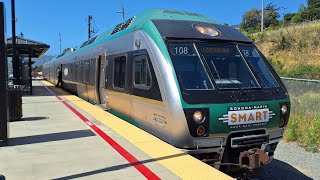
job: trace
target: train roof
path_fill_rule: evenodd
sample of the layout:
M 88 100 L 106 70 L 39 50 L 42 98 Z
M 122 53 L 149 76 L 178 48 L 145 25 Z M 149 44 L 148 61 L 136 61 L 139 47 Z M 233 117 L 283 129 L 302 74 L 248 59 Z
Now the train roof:
M 178 20 L 193 21 L 197 21 L 210 23 L 219 24 L 218 22 L 208 17 L 198 14 L 189 12 L 172 10 L 162 9 L 147 9 L 141 13 L 136 16 L 131 18 L 124 22 L 117 25 L 112 29 L 104 33 L 97 37 L 97 40 L 102 39 L 103 39 L 131 26 L 129 27 L 139 26 L 135 29 L 140 29 L 139 25 L 142 26 L 149 20 L 154 20 L 158 19 L 167 20 Z
M 141 13 L 117 25 L 113 28 L 103 33 L 84 42 L 77 50 L 73 51 L 66 52 L 59 55 L 48 62 L 56 61 L 63 57 L 65 57 L 84 50 L 89 48 L 100 42 L 117 38 L 124 35 L 132 32 L 136 30 L 141 29 L 146 22 L 151 21 L 156 24 L 159 24 L 160 20 L 163 22 L 167 22 L 171 20 L 180 21 L 200 22 L 207 24 L 213 24 L 220 28 L 223 26 L 215 20 L 206 16 L 200 14 L 182 11 L 171 10 L 163 9 L 147 9 Z M 242 37 L 244 41 L 248 39 Z

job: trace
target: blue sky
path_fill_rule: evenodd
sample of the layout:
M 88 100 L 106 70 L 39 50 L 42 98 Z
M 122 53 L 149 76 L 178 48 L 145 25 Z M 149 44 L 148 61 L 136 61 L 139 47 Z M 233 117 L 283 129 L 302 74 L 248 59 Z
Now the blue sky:
M 93 25 L 99 30 L 98 34 L 108 29 L 113 28 L 116 24 L 120 23 L 122 19 L 121 15 L 115 12 L 121 10 L 123 3 L 128 13 L 125 17 L 129 18 L 137 14 L 148 8 L 162 8 L 188 11 L 202 14 L 213 18 L 222 23 L 226 22 L 231 25 L 238 24 L 241 22 L 243 13 L 253 8 L 261 9 L 261 0 L 225 0 L 221 1 L 217 0 L 142 0 L 89 0 L 15 0 L 17 20 L 16 27 L 16 34 L 19 35 L 22 31 L 25 38 L 31 39 L 49 44 L 51 48 L 45 55 L 55 55 L 59 54 L 59 31 L 62 36 L 62 49 L 79 46 L 83 42 L 87 40 L 87 16 L 92 15 L 94 19 Z M 265 4 L 272 3 L 288 8 L 279 12 L 283 13 L 296 12 L 301 4 L 306 4 L 306 0 L 265 0 Z M 11 30 L 11 7 L 10 0 L 4 0 L 7 14 L 7 29 L 8 37 L 12 37 Z

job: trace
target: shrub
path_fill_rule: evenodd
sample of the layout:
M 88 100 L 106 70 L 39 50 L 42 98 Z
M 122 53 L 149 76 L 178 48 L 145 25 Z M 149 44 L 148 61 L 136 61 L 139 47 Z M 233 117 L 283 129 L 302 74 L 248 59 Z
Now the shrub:
M 320 100 L 320 93 L 303 92 L 305 93 L 294 93 L 294 95 L 291 99 L 291 113 L 290 117 L 284 137 L 285 140 L 290 141 L 296 141 L 305 146 L 306 150 L 314 152 L 318 152 L 320 147 L 320 104 L 318 103 Z
M 309 79 L 320 79 L 320 67 L 318 66 L 304 65 L 302 65 L 292 70 L 287 73 L 286 73 L 288 77 L 302 78 Z

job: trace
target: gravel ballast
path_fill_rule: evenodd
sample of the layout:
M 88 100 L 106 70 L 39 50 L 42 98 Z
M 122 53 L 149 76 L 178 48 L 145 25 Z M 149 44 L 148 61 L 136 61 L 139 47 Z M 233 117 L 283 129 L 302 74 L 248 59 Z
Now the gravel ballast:
M 315 153 L 307 152 L 304 148 L 300 147 L 295 143 L 281 141 L 278 145 L 272 162 L 261 169 L 261 171 L 254 175 L 252 179 L 258 179 L 262 180 L 266 179 L 271 180 L 307 180 L 311 179 L 320 180 L 320 153 Z

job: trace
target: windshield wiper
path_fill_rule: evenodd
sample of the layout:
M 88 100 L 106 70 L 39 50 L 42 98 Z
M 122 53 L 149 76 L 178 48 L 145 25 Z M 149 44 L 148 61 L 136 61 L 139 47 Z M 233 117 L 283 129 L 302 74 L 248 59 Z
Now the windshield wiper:
M 210 60 L 211 63 L 215 71 L 215 73 L 218 78 L 220 82 L 222 82 L 219 74 L 219 72 L 214 64 L 212 60 Z M 224 86 L 223 83 L 220 84 L 223 86 Z

